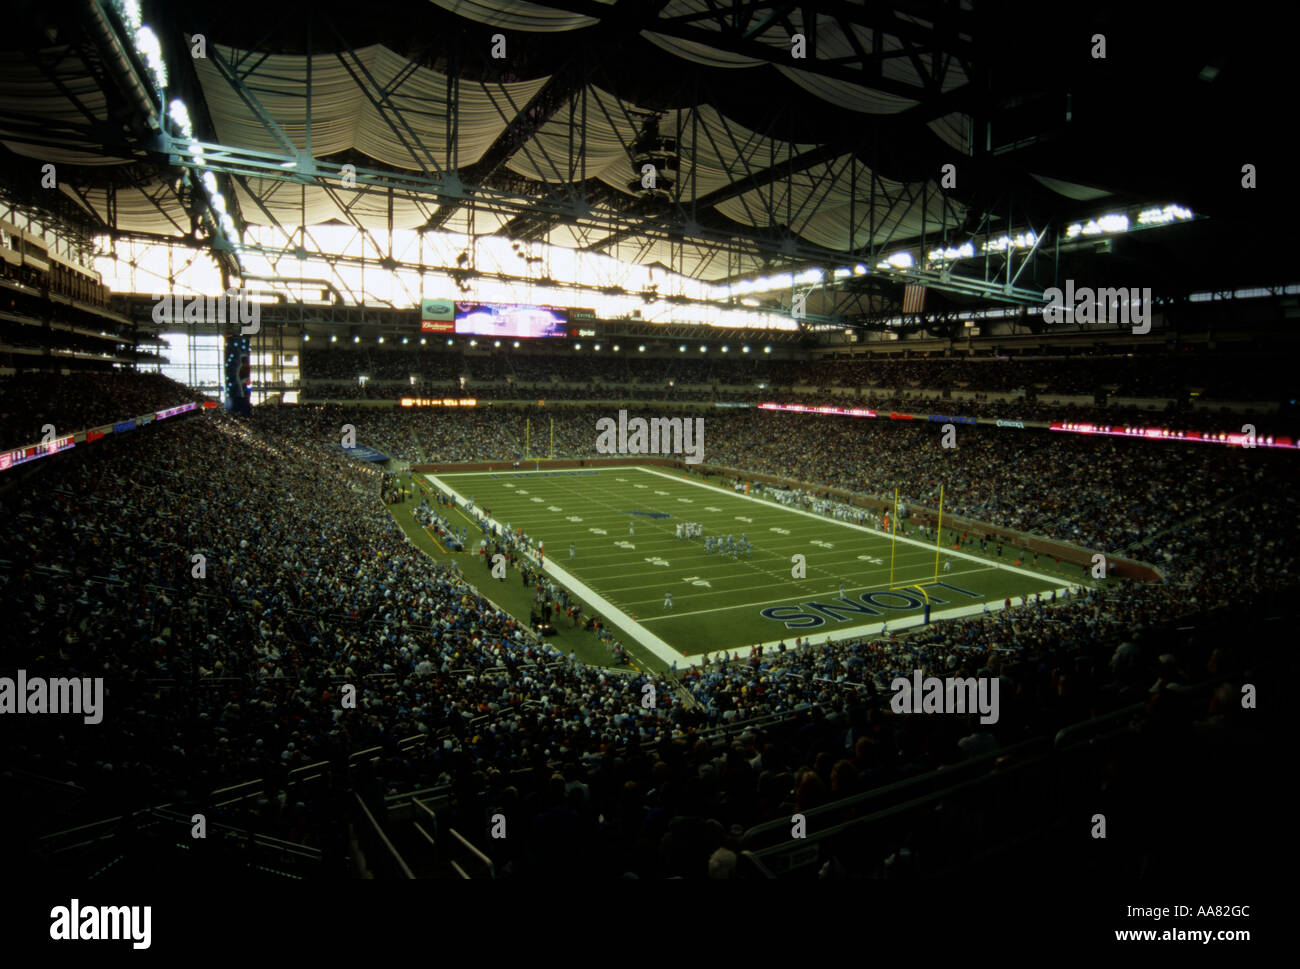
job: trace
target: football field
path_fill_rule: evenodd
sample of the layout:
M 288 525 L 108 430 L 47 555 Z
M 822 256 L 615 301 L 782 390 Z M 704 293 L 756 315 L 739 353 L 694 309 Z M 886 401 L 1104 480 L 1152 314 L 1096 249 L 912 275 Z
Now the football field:
M 901 629 L 921 623 L 928 600 L 931 620 L 1001 609 L 1005 599 L 1038 593 L 1049 596 L 1069 585 L 1066 580 L 953 549 L 946 533 L 936 572 L 936 544 L 898 536 L 895 541 L 882 532 L 707 484 L 679 473 L 631 466 L 595 469 L 425 474 L 425 479 L 463 504 L 473 498 L 478 515 L 490 509 L 492 522 L 544 542 L 544 573 L 616 629 L 616 634 L 635 653 L 684 666 L 720 649 L 747 651 L 755 643 L 770 649 L 804 636 L 816 643 Z M 704 538 L 676 538 L 678 524 L 700 522 L 704 536 L 745 536 L 753 550 L 747 558 L 706 552 Z M 490 597 L 491 585 L 470 576 Z M 471 548 L 477 550 L 479 537 L 471 535 Z

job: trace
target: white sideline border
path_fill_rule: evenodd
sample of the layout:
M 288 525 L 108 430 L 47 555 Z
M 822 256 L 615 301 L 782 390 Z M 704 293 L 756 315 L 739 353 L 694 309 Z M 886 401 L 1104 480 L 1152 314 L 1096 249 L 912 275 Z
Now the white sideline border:
M 604 616 L 619 626 L 627 637 L 653 654 L 666 664 L 691 665 L 687 657 L 656 636 L 606 599 L 555 563 L 553 558 L 544 560 L 541 570 L 562 583 L 593 606 Z M 423 476 L 436 486 L 454 496 L 463 507 L 467 502 L 465 497 L 436 475 L 427 473 Z M 504 524 L 481 514 L 480 506 L 476 504 L 474 512 L 475 516 L 504 532 Z M 545 474 L 549 472 L 512 470 L 500 473 L 515 474 Z M 482 475 L 499 473 L 498 472 L 465 472 L 460 474 Z M 537 559 L 529 553 L 528 558 L 535 563 Z M 625 468 L 608 470 L 631 470 Z
M 425 478 L 466 505 L 467 499 L 442 478 L 490 475 L 554 475 L 574 471 L 587 471 L 598 474 L 607 471 L 633 471 L 691 485 L 726 496 L 748 500 L 769 508 L 775 508 L 884 538 L 891 538 L 888 532 L 762 499 L 757 497 L 641 466 L 634 465 L 593 468 L 533 470 L 506 468 L 498 470 L 421 474 Z M 622 628 L 629 638 L 667 664 L 677 663 L 679 667 L 700 665 L 706 656 L 715 656 L 724 651 L 721 647 L 704 653 L 687 655 L 678 651 L 548 558 L 542 570 L 562 582 Z M 884 621 L 803 636 L 798 628 L 785 630 L 810 645 L 883 635 L 889 621 Z M 1049 593 L 1064 587 L 1072 596 L 1080 592 L 1080 585 L 1014 566 L 994 563 L 970 554 L 950 549 L 942 553 L 977 563 L 988 569 L 1003 570 L 1052 583 Z M 1005 600 L 1001 603 L 982 603 L 931 612 L 931 622 L 980 614 L 987 608 L 990 613 L 1005 609 Z M 898 617 L 892 631 L 901 631 L 924 625 L 924 612 Z M 758 644 L 762 653 L 777 651 L 784 638 Z M 895 534 L 894 539 L 927 550 L 931 548 L 927 543 Z M 488 517 L 488 523 L 504 531 L 504 525 Z M 476 504 L 474 515 L 481 519 L 480 506 Z M 727 651 L 739 652 L 742 647 L 733 646 Z

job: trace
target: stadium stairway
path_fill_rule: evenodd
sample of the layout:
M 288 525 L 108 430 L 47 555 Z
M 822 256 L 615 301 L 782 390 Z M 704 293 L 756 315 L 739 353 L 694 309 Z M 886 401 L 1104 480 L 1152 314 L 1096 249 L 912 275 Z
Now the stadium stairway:
M 491 859 L 455 828 L 440 823 L 434 804 L 447 804 L 446 796 L 434 791 L 419 791 L 385 798 L 384 821 L 380 823 L 368 803 L 358 794 L 354 796 L 357 809 L 352 826 L 354 861 L 359 877 L 385 880 L 422 879 L 486 880 L 496 878 L 495 867 Z

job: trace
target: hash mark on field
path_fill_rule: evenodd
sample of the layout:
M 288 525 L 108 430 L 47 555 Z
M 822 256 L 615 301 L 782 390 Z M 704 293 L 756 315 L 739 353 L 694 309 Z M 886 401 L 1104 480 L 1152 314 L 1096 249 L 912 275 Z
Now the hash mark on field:
M 736 520 L 743 521 L 751 524 L 753 523 L 753 519 L 749 517 L 743 516 L 735 516 Z
M 722 509 L 715 506 L 705 506 L 704 510 L 710 512 L 717 513 L 722 511 Z
M 559 513 L 563 511 L 563 509 L 557 506 L 551 505 L 546 509 L 550 512 L 555 513 Z
M 579 523 L 583 521 L 583 520 L 580 516 L 572 515 L 566 517 L 566 520 L 570 522 Z

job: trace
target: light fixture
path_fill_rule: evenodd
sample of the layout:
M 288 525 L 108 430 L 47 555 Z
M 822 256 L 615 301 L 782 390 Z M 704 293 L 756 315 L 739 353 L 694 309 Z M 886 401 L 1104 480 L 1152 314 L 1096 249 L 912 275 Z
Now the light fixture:
M 403 337 L 401 342 L 405 345 L 409 343 L 409 338 L 407 337 Z
M 705 345 L 700 345 L 699 349 L 702 353 L 707 351 L 707 346 Z
M 721 352 L 723 353 L 727 353 L 729 351 L 729 347 L 727 345 L 723 345 L 721 348 Z
M 581 350 L 581 343 L 575 343 L 574 348 L 576 350 Z
M 770 354 L 772 349 L 771 346 L 766 346 L 764 349 L 764 353 L 769 354 Z
M 331 335 L 330 342 L 337 342 L 337 335 Z
M 354 335 L 353 342 L 358 344 L 360 339 L 359 335 Z
M 679 346 L 679 352 L 683 352 L 683 354 L 686 350 L 687 348 L 684 344 Z
M 619 352 L 620 348 L 620 344 L 616 344 L 612 347 L 614 352 Z
M 420 341 L 420 345 L 423 346 L 427 344 L 427 339 L 425 338 L 421 338 Z
M 519 348 L 520 346 L 520 342 L 516 339 L 513 343 L 513 347 L 515 348 Z
M 501 342 L 499 340 L 495 340 L 493 344 L 494 348 L 498 348 L 501 346 Z
M 598 343 L 594 345 L 594 350 L 598 352 L 601 348 L 601 344 Z
M 743 354 L 744 353 L 748 353 L 750 352 L 750 348 L 748 345 L 744 345 L 742 349 Z
M 303 337 L 303 342 L 309 342 L 310 338 L 310 335 L 304 332 Z M 101 335 L 104 335 L 102 331 L 101 330 Z
M 452 338 L 447 338 L 446 343 L 449 346 L 453 345 L 453 341 L 454 342 Z
M 377 341 L 379 344 L 383 344 L 385 342 L 385 338 L 383 336 L 379 336 Z
M 638 346 L 638 352 L 645 352 L 646 348 L 644 344 Z
M 469 340 L 469 346 L 472 348 L 477 346 L 477 340 L 472 338 L 470 342 Z

